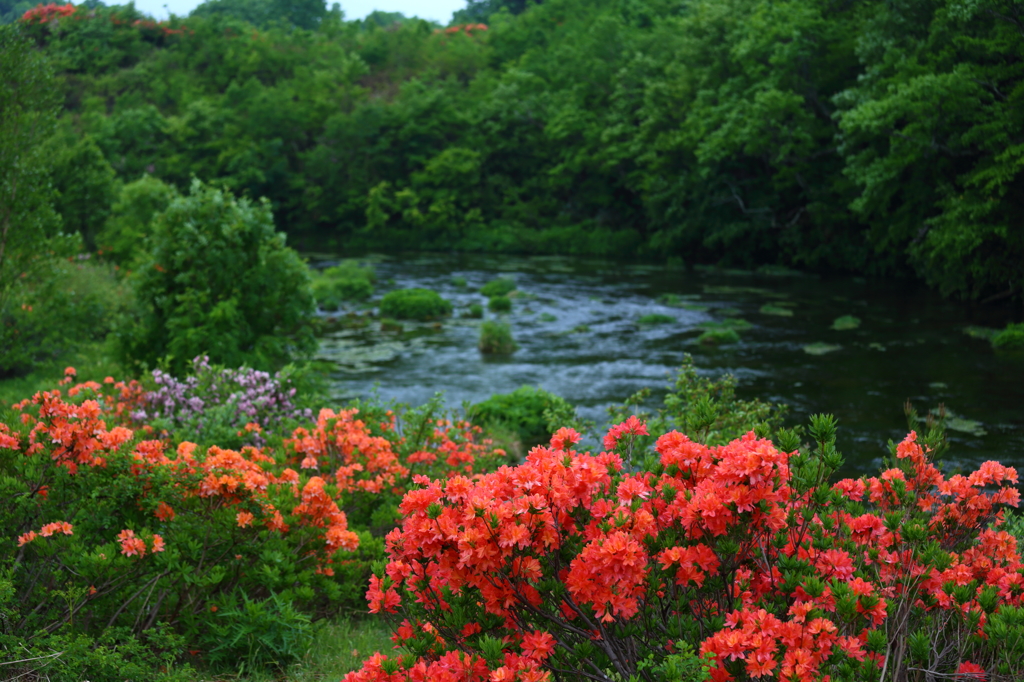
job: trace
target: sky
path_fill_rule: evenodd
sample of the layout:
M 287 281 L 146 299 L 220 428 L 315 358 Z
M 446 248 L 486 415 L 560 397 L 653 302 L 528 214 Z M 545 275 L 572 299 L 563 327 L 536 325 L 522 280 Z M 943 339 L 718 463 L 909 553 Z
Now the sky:
M 466 6 L 465 0 L 341 0 L 340 4 L 346 18 L 350 20 L 360 19 L 375 10 L 391 12 L 400 12 L 408 16 L 416 16 L 446 24 L 450 21 L 453 12 Z M 189 14 L 202 0 L 135 0 L 135 4 L 138 9 L 159 19 L 165 19 L 171 12 L 181 17 Z M 328 8 L 336 0 L 327 0 Z M 120 4 L 122 0 L 116 2 L 107 4 Z

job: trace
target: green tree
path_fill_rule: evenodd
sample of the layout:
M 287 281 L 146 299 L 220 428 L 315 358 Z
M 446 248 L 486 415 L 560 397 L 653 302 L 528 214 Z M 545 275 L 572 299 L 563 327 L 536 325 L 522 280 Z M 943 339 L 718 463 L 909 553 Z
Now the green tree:
M 1024 57 L 1024 20 L 1020 3 L 1012 0 L 907 0 L 894 3 L 877 3 L 858 43 L 858 54 L 865 67 L 865 76 L 838 97 L 846 172 L 860 191 L 852 205 L 871 225 L 869 237 L 877 252 L 903 252 L 924 279 L 945 293 L 967 298 L 1024 296 Z
M 45 142 L 54 130 L 58 100 L 58 93 L 52 70 L 46 59 L 16 25 L 0 26 L 0 116 L 0 311 L 15 282 L 24 275 L 31 275 L 30 267 L 41 263 L 49 248 L 47 242 L 61 223 L 53 209 L 49 173 L 49 160 L 45 153 Z
M 144 254 L 148 238 L 152 231 L 152 220 L 165 210 L 173 199 L 178 196 L 175 188 L 148 174 L 138 180 L 123 186 L 107 220 L 103 229 L 96 238 L 97 245 L 103 256 L 112 260 L 120 266 L 130 265 Z
M 284 235 L 276 232 L 268 202 L 235 198 L 231 193 L 194 181 L 188 196 L 177 198 L 155 220 L 150 252 L 134 276 L 140 302 L 146 309 L 139 323 L 121 330 L 121 348 L 127 361 L 154 366 L 162 362 L 175 372 L 184 373 L 194 357 L 206 353 L 212 362 L 232 367 L 244 365 L 262 369 L 275 369 L 316 348 L 311 323 L 315 307 L 307 268 L 295 251 L 285 246 Z
M 101 230 L 109 215 L 116 193 L 116 174 L 91 136 L 87 135 L 76 139 L 72 137 L 69 142 L 59 138 L 55 145 L 58 149 L 53 154 L 54 159 L 52 175 L 54 188 L 58 191 L 54 208 L 61 214 L 64 230 L 78 232 L 82 237 L 87 248 L 95 248 L 97 233 Z

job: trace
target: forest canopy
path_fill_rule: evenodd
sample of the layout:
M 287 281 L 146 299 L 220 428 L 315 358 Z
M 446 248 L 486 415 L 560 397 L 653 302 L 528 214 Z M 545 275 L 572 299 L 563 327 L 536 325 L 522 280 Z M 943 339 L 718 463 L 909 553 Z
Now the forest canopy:
M 156 22 L 129 6 L 27 7 L 5 0 L 0 13 L 30 38 L 58 75 L 63 100 L 50 170 L 65 228 L 80 231 L 89 246 L 102 231 L 120 187 L 150 176 L 185 194 L 194 177 L 252 199 L 268 198 L 277 224 L 296 242 L 349 250 L 403 248 L 639 256 L 746 268 L 765 264 L 876 275 L 915 274 L 947 295 L 972 299 L 1021 297 L 1024 262 L 1024 6 L 1017 0 L 909 0 L 855 3 L 820 0 L 546 0 L 472 0 L 449 27 L 380 12 L 355 22 L 317 0 L 209 0 L 187 16 Z

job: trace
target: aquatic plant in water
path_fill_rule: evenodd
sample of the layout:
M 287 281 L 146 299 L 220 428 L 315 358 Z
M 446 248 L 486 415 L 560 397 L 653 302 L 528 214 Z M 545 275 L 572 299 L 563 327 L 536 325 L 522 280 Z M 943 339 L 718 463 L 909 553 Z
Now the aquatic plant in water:
M 638 324 L 643 325 L 655 325 L 666 324 L 676 322 L 676 318 L 671 316 L 657 313 L 642 315 L 637 321 Z
M 1008 324 L 1006 328 L 994 336 L 991 341 L 994 348 L 1008 350 L 1024 350 L 1024 323 L 1018 323 L 1016 324 Z
M 740 335 L 733 329 L 710 329 L 702 333 L 697 339 L 700 344 L 713 346 L 730 344 L 740 342 Z
M 861 323 L 860 319 L 851 315 L 846 315 L 838 318 L 832 323 L 832 329 L 842 331 L 855 329 L 859 327 Z
M 760 313 L 770 315 L 788 317 L 792 317 L 794 313 L 788 308 L 782 307 L 778 305 L 770 304 L 764 304 L 759 310 Z
M 490 298 L 488 304 L 489 309 L 494 312 L 509 312 L 512 308 L 512 300 L 506 295 L 495 295 Z
M 487 297 L 504 296 L 516 289 L 516 284 L 513 279 L 506 277 L 500 277 L 489 282 L 481 288 L 480 293 Z
M 382 298 L 379 309 L 382 317 L 391 317 L 397 319 L 405 319 L 425 321 L 446 316 L 452 312 L 452 304 L 440 296 L 436 291 L 420 288 L 411 288 L 391 291 Z
M 485 321 L 481 326 L 480 337 L 478 345 L 480 352 L 487 354 L 510 354 L 518 348 L 512 336 L 511 329 L 508 324 L 491 321 Z
M 802 347 L 804 352 L 810 355 L 822 355 L 840 350 L 842 346 L 833 344 L 829 344 L 820 342 L 809 344 Z

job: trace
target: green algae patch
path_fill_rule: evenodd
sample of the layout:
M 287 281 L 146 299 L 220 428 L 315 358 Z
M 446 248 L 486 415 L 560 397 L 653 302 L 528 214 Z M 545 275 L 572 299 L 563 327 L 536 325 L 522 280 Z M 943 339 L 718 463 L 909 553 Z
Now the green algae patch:
M 791 309 L 773 304 L 765 304 L 758 310 L 761 314 L 785 317 L 792 317 L 794 313 Z
M 657 313 L 653 313 L 642 316 L 636 322 L 641 325 L 659 325 L 677 322 L 675 318 L 671 316 Z
M 1024 323 L 1019 323 L 1015 324 L 1010 324 L 991 339 L 992 344 L 994 348 L 1002 350 L 1024 350 Z
M 710 329 L 702 333 L 697 340 L 700 345 L 715 346 L 737 343 L 741 340 L 735 329 Z
M 700 295 L 690 294 L 684 294 L 666 293 L 657 297 L 657 302 L 670 307 L 684 307 L 689 301 L 696 301 L 700 299 Z
M 724 320 L 704 322 L 698 328 L 708 331 L 723 330 L 727 329 L 737 331 L 747 330 L 755 326 L 743 318 L 728 318 Z
M 849 315 L 844 315 L 834 320 L 831 328 L 838 331 L 841 331 L 857 329 L 861 324 L 861 320 L 855 316 Z
M 842 347 L 838 345 L 819 342 L 818 343 L 808 344 L 803 347 L 804 352 L 810 355 L 819 356 L 840 350 Z
M 452 304 L 434 291 L 420 288 L 412 288 L 392 291 L 383 297 L 380 304 L 380 313 L 382 317 L 388 317 L 396 319 L 408 319 L 425 321 L 446 316 L 452 313 Z
M 514 280 L 508 277 L 500 277 L 489 282 L 480 289 L 480 293 L 487 297 L 506 296 L 517 288 Z
M 963 332 L 967 335 L 973 338 L 989 341 L 991 342 L 996 336 L 1000 334 L 1001 330 L 992 328 L 971 325 L 973 326 L 964 327 Z

